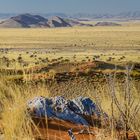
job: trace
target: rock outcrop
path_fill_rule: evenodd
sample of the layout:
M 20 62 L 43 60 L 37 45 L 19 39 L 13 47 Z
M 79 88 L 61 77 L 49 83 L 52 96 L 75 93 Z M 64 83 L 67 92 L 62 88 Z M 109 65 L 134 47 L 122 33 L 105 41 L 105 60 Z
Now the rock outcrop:
M 79 97 L 75 99 L 71 100 L 68 100 L 63 97 L 59 96 L 61 97 L 56 97 L 48 99 L 48 98 L 41 97 L 37 97 L 32 100 L 28 102 L 28 110 L 30 110 L 32 116 L 38 117 L 42 117 L 53 118 L 71 122 L 75 124 L 85 125 L 87 126 L 92 125 L 92 126 L 96 123 L 92 120 L 96 120 L 98 123 L 98 125 L 101 125 L 100 118 L 103 113 L 104 116 L 106 120 L 107 116 L 106 114 L 101 112 L 98 107 L 90 98 L 84 97 Z
M 84 138 L 86 140 L 92 139 L 94 140 L 95 138 L 95 130 L 93 126 L 96 126 L 101 127 L 101 117 L 102 115 L 105 120 L 108 120 L 108 116 L 105 113 L 101 112 L 97 105 L 89 98 L 87 97 L 79 97 L 75 99 L 71 100 L 68 100 L 61 96 L 57 96 L 59 97 L 50 98 L 50 99 L 43 97 L 36 97 L 27 103 L 29 113 L 38 129 L 39 130 L 33 129 L 33 131 L 34 137 L 38 139 L 44 140 L 48 140 L 48 135 L 50 139 L 54 139 L 59 140 L 63 139 L 68 140 L 71 138 L 71 140 L 80 140 Z

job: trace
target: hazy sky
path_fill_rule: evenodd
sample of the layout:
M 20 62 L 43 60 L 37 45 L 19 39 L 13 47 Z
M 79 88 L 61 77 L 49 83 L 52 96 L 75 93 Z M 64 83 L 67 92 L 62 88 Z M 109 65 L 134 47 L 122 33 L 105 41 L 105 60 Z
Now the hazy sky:
M 140 11 L 140 0 L 0 0 L 0 12 L 3 13 L 29 13 L 27 12 L 34 13 L 46 13 L 57 12 L 73 14 L 74 13 L 80 13 L 78 12 L 85 13 L 116 13 L 128 11 Z

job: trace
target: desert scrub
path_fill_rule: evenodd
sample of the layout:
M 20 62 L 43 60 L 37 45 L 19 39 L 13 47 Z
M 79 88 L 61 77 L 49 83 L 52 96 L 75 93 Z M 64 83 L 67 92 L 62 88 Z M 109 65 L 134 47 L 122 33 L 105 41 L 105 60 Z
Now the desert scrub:
M 116 129 L 121 132 L 122 130 L 124 133 L 124 139 L 127 140 L 129 139 L 129 132 L 131 132 L 135 133 L 136 137 L 139 138 L 139 133 L 137 136 L 137 132 L 139 132 L 139 128 L 140 124 L 138 121 L 138 119 L 140 116 L 139 109 L 140 111 L 140 99 L 138 91 L 136 90 L 135 86 L 132 81 L 131 74 L 133 66 L 129 68 L 127 65 L 126 69 L 125 80 L 123 84 L 123 86 L 119 86 L 117 87 L 115 76 L 110 75 L 110 76 L 108 80 L 108 87 L 111 98 L 111 122 L 112 122 L 111 126 L 112 130 L 112 137 L 114 137 L 114 132 L 113 134 L 114 129 Z M 118 115 L 116 115 L 116 111 L 117 109 L 117 113 Z M 118 116 L 118 118 L 116 117 Z

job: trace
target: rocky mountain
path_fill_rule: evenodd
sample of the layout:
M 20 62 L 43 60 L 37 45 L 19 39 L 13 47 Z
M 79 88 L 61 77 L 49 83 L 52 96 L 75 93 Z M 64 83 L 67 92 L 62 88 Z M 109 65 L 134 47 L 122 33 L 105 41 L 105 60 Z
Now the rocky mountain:
M 11 19 L 3 21 L 0 23 L 0 27 L 5 28 L 18 28 L 25 27 L 25 25 L 17 22 L 18 21 L 12 20 L 14 19 Z
M 50 25 L 48 26 L 53 28 L 56 27 L 71 27 L 71 26 L 68 21 L 67 23 L 64 19 L 57 16 L 55 16 L 50 18 L 49 17 L 47 24 Z
M 47 27 L 52 28 L 59 27 L 63 27 L 80 26 L 91 26 L 93 25 L 89 25 L 83 24 L 77 21 L 70 19 L 72 20 L 69 20 L 64 18 L 58 17 L 60 16 L 55 16 L 48 18 L 49 19 L 43 17 L 39 15 L 23 14 L 21 15 L 15 16 L 1 22 L 0 23 L 0 27 L 11 28 L 23 28 L 21 27 L 25 28 L 40 27 Z
M 66 23 L 67 22 L 72 26 L 87 26 L 92 27 L 94 25 L 90 24 L 86 24 L 79 22 L 81 20 L 75 20 L 77 19 L 74 20 L 70 18 L 65 19 Z
M 3 21 L 0 23 L 0 27 L 16 28 L 20 28 L 23 27 L 27 28 L 34 27 L 43 27 L 41 26 L 45 27 L 49 27 L 48 26 L 47 22 L 48 20 L 44 18 L 43 17 L 38 15 L 23 14 L 21 15 L 15 16 Z
M 122 25 L 117 23 L 111 22 L 99 22 L 94 25 L 96 26 L 120 26 Z

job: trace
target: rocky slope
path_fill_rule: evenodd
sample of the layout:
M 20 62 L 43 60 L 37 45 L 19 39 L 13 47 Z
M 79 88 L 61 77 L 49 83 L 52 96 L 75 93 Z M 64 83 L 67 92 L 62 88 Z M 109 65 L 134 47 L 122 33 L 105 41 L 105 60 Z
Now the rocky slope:
M 0 27 L 15 28 L 19 28 L 23 27 L 28 28 L 36 26 L 36 27 L 47 26 L 48 26 L 47 23 L 47 19 L 46 19 L 42 17 L 37 15 L 23 14 L 24 15 L 20 15 L 13 17 L 11 17 L 11 18 L 1 22 L 0 25 Z
M 57 27 L 71 27 L 71 26 L 68 21 L 67 23 L 64 19 L 57 16 L 52 16 L 54 17 L 49 18 L 47 23 L 49 26 L 50 27 L 54 27 L 52 28 Z
M 120 26 L 122 25 L 117 23 L 111 22 L 99 22 L 94 25 L 96 26 Z
M 0 23 L 0 27 L 3 28 L 25 28 L 42 27 L 47 27 L 51 28 L 60 27 L 64 27 L 81 26 L 92 26 L 92 25 L 80 23 L 80 22 L 70 19 L 70 20 L 63 18 L 62 18 L 58 16 L 54 16 L 47 19 L 39 15 L 23 14 L 21 15 L 15 16 L 1 22 Z

